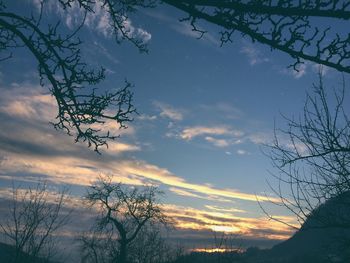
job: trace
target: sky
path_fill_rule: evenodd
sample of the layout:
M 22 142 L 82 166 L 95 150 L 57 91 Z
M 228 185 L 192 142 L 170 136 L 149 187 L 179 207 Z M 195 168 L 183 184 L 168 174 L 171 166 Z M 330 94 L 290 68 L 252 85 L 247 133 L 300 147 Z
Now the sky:
M 89 66 L 95 67 L 104 66 L 108 76 L 99 88 L 107 90 L 121 88 L 125 79 L 133 84 L 134 103 L 139 113 L 126 130 L 119 130 L 112 122 L 106 125 L 122 136 L 109 144 L 109 149 L 101 149 L 101 155 L 97 154 L 84 143 L 74 143 L 74 139 L 60 131 L 56 131 L 49 122 L 54 120 L 57 108 L 47 86 L 40 87 L 36 62 L 26 48 L 17 49 L 10 60 L 0 63 L 0 196 L 4 200 L 9 198 L 12 181 L 24 189 L 41 179 L 47 181 L 54 191 L 68 185 L 72 201 L 81 198 L 89 185 L 101 175 L 113 175 L 113 181 L 133 185 L 156 184 L 164 193 L 162 200 L 166 213 L 175 220 L 176 229 L 169 235 L 174 241 L 198 248 L 209 247 L 214 231 L 237 235 L 248 246 L 268 247 L 291 236 L 293 229 L 273 221 L 268 221 L 257 200 L 273 215 L 292 224 L 296 221 L 288 212 L 267 202 L 266 195 L 275 200 L 268 183 L 276 183 L 271 175 L 274 171 L 270 160 L 264 153 L 264 145 L 272 142 L 274 126 L 286 128 L 286 121 L 280 116 L 297 117 L 302 111 L 307 91 L 311 92 L 313 83 L 317 83 L 319 66 L 307 62 L 301 66 L 299 72 L 287 67 L 294 61 L 288 56 L 257 43 L 252 43 L 238 34 L 234 37 L 234 41 L 221 47 L 217 28 L 203 24 L 209 31 L 200 39 L 187 23 L 178 21 L 186 15 L 166 6 L 160 6 L 154 9 L 139 10 L 130 19 L 131 32 L 148 43 L 148 54 L 142 54 L 127 41 L 117 45 L 110 34 L 103 12 L 97 12 L 89 18 L 89 22 L 81 31 L 83 57 Z M 44 15 L 43 25 L 47 18 L 62 20 L 62 29 L 70 33 L 81 17 L 77 10 L 66 13 L 56 8 L 49 8 Z M 10 8 L 21 13 L 36 12 L 37 1 L 13 1 Z M 340 84 L 342 75 L 329 69 L 323 69 L 326 83 Z M 82 231 L 77 224 L 69 229 L 71 235 Z

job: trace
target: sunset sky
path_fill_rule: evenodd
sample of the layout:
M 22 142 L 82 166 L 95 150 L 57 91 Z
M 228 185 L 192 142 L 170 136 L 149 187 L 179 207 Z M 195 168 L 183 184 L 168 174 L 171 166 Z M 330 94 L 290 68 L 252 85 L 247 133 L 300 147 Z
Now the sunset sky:
M 208 246 L 214 231 L 238 234 L 246 245 L 271 246 L 275 241 L 288 238 L 293 231 L 281 224 L 267 220 L 258 203 L 257 197 L 268 211 L 287 222 L 295 223 L 293 217 L 284 210 L 266 202 L 266 195 L 275 200 L 267 182 L 276 183 L 270 173 L 274 171 L 268 158 L 263 153 L 263 144 L 268 144 L 273 138 L 274 125 L 282 128 L 287 125 L 281 114 L 291 117 L 299 115 L 303 108 L 306 91 L 311 91 L 312 83 L 317 82 L 318 66 L 310 63 L 303 64 L 298 72 L 286 67 L 294 61 L 286 55 L 250 41 L 237 34 L 233 42 L 220 47 L 218 28 L 205 25 L 208 31 L 201 40 L 186 22 L 179 22 L 185 15 L 169 7 L 161 6 L 154 9 L 139 10 L 130 20 L 131 31 L 148 43 L 149 54 L 140 54 L 136 48 L 127 42 L 117 45 L 110 35 L 104 14 L 100 12 L 95 13 L 80 33 L 83 42 L 82 49 L 86 63 L 93 67 L 104 66 L 107 71 L 107 79 L 100 85 L 101 89 L 118 89 L 126 79 L 134 85 L 134 103 L 139 113 L 126 130 L 118 131 L 112 122 L 107 126 L 121 133 L 121 137 L 97 154 L 84 143 L 74 143 L 74 139 L 61 131 L 57 131 L 48 123 L 54 120 L 57 108 L 47 86 L 40 87 L 36 63 L 31 54 L 24 48 L 15 50 L 12 59 L 0 64 L 0 196 L 4 199 L 9 197 L 12 181 L 24 188 L 34 183 L 40 178 L 48 181 L 54 190 L 69 185 L 73 201 L 83 195 L 87 186 L 100 175 L 113 175 L 114 181 L 133 185 L 156 184 L 165 193 L 163 200 L 165 212 L 176 220 L 176 229 L 171 235 L 174 239 L 199 248 Z M 45 12 L 43 25 L 48 17 L 62 20 L 62 28 L 69 33 L 80 18 L 77 8 L 67 14 L 55 7 Z M 37 12 L 36 0 L 11 2 L 12 9 L 29 15 L 28 11 Z M 337 85 L 341 80 L 341 74 L 324 68 L 325 82 Z M 69 231 L 82 231 L 77 226 Z

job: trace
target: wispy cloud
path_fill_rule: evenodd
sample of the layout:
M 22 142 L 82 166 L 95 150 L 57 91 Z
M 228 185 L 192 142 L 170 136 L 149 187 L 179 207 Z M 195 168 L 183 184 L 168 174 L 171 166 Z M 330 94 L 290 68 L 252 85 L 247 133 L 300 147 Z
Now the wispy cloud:
M 62 19 L 65 23 L 68 28 L 72 29 L 78 26 L 83 22 L 86 27 L 98 33 L 100 33 L 105 37 L 110 37 L 114 34 L 112 24 L 112 20 L 110 15 L 108 11 L 108 6 L 98 1 L 91 3 L 92 9 L 94 11 L 86 13 L 85 22 L 83 19 L 85 15 L 85 11 L 78 2 L 70 3 L 70 7 L 63 9 L 62 4 L 57 1 L 44 1 L 48 11 L 52 13 L 56 13 L 61 16 Z M 151 34 L 144 29 L 139 27 L 135 27 L 132 22 L 129 18 L 123 17 L 123 25 L 125 34 L 129 37 L 136 38 L 141 40 L 145 43 L 151 40 Z M 40 10 L 40 6 L 42 1 L 36 0 L 32 0 L 33 4 L 36 6 L 37 10 Z M 115 32 L 118 34 L 122 37 L 120 32 Z
M 22 118 L 28 119 L 32 119 L 38 121 L 45 119 L 46 120 L 54 119 L 56 115 L 56 103 L 53 98 L 50 94 L 45 94 L 46 91 L 40 86 L 30 86 L 26 84 L 20 85 L 16 83 L 13 83 L 11 88 L 1 90 L 2 94 L 0 98 L 0 110 L 12 116 Z M 17 94 L 14 97 L 13 94 Z
M 209 113 L 216 112 L 217 112 L 219 116 L 223 116 L 226 119 L 237 119 L 241 118 L 244 114 L 242 110 L 237 107 L 236 107 L 230 103 L 223 102 L 219 102 L 211 105 L 200 105 L 200 109 L 203 110 L 204 110 Z
M 265 57 L 257 48 L 256 46 L 255 46 L 251 43 L 247 41 L 243 41 L 242 45 L 243 45 L 240 51 L 240 52 L 244 54 L 248 57 L 250 65 L 254 66 L 255 65 L 267 62 L 269 62 L 269 58 Z
M 233 145 L 241 143 L 240 137 L 242 137 L 245 133 L 239 130 L 233 129 L 227 126 L 194 126 L 192 127 L 188 127 L 183 129 L 180 133 L 178 137 L 184 140 L 189 141 L 197 137 L 203 137 L 204 140 L 210 143 L 216 147 L 223 148 Z
M 2 174 L 22 173 L 25 174 L 39 174 L 47 176 L 48 179 L 56 183 L 83 185 L 88 185 L 93 181 L 97 179 L 100 174 L 110 174 L 115 175 L 115 182 L 120 181 L 127 184 L 141 184 L 154 183 L 172 187 L 180 188 L 193 193 L 204 195 L 208 197 L 215 196 L 232 199 L 238 199 L 256 202 L 257 198 L 261 201 L 269 201 L 266 197 L 253 194 L 245 193 L 232 189 L 227 189 L 217 188 L 211 185 L 191 183 L 180 177 L 171 173 L 166 169 L 141 161 L 120 160 L 116 163 L 112 160 L 105 159 L 99 161 L 95 161 L 77 157 L 69 156 L 30 156 L 17 153 L 8 153 L 2 151 L 1 154 L 4 158 L 1 163 Z
M 159 102 L 160 101 L 157 101 L 153 102 L 153 104 L 160 112 L 160 116 L 175 121 L 179 121 L 183 120 L 183 115 L 182 111 L 171 106 L 165 103 Z
M 131 152 L 140 151 L 141 149 L 141 147 L 139 146 L 125 143 L 117 142 L 113 141 L 108 144 L 108 148 L 107 151 L 111 151 L 117 153 L 127 152 Z
M 169 190 L 174 193 L 181 196 L 190 197 L 198 198 L 202 198 L 204 197 L 197 194 L 195 194 L 191 192 L 178 188 L 174 187 L 170 187 Z
M 216 206 L 206 205 L 205 208 L 195 208 L 188 206 L 182 206 L 165 203 L 161 206 L 166 215 L 173 219 L 175 228 L 179 231 L 178 234 L 183 236 L 195 234 L 199 236 L 204 232 L 204 236 L 209 237 L 205 232 L 218 232 L 233 233 L 246 238 L 284 239 L 290 237 L 293 232 L 290 228 L 275 221 L 270 221 L 263 217 L 251 218 L 240 215 L 246 212 L 239 209 L 218 207 Z M 82 226 L 88 228 L 96 214 L 90 209 L 84 208 L 84 198 L 69 194 L 66 197 L 69 202 L 65 202 L 63 209 L 70 208 L 74 208 L 80 215 L 76 214 L 73 221 L 79 217 L 79 224 L 73 224 L 59 235 L 64 235 L 70 237 L 76 237 L 77 233 L 82 232 Z M 5 199 L 10 202 L 12 195 L 13 188 L 0 188 L 0 198 L 3 203 Z M 59 192 L 54 189 L 49 189 L 46 198 L 48 202 L 56 202 Z M 284 216 L 278 218 L 284 221 L 293 224 L 297 223 L 293 217 Z M 18 188 L 18 192 L 20 196 L 26 193 L 26 189 L 22 188 Z
M 185 140 L 191 140 L 196 137 L 204 135 L 229 135 L 236 136 L 238 137 L 243 135 L 243 132 L 238 130 L 231 129 L 230 127 L 226 126 L 218 126 L 214 127 L 206 126 L 194 126 L 192 127 L 188 127 L 184 129 L 181 133 L 180 137 Z
M 93 44 L 94 47 L 92 52 L 96 52 L 96 51 L 100 54 L 106 58 L 111 62 L 114 64 L 118 64 L 120 63 L 118 59 L 101 43 L 97 41 L 94 41 Z
M 273 140 L 273 133 L 271 130 L 271 133 L 263 132 L 258 132 L 252 133 L 248 135 L 244 138 L 250 141 L 255 144 L 261 145 L 262 144 L 268 144 L 272 142 Z
M 26 89 L 31 93 L 15 91 L 21 96 L 14 96 L 9 93 L 1 99 L 0 121 L 7 124 L 0 131 L 0 178 L 7 179 L 12 177 L 19 180 L 34 180 L 40 177 L 56 184 L 83 186 L 88 186 L 101 175 L 113 175 L 113 181 L 133 185 L 157 184 L 179 196 L 198 198 L 217 203 L 233 202 L 237 200 L 256 202 L 257 198 L 261 201 L 268 201 L 267 197 L 244 192 L 230 188 L 221 188 L 212 184 L 194 183 L 166 169 L 138 159 L 134 157 L 130 158 L 122 155 L 142 150 L 140 146 L 121 141 L 110 144 L 110 149 L 101 156 L 97 156 L 93 153 L 86 150 L 85 146 L 72 143 L 71 138 L 55 131 L 47 123 L 48 115 L 40 121 L 31 118 L 17 110 L 12 111 L 8 106 L 17 100 L 20 105 L 22 101 L 31 101 L 28 105 L 24 103 L 24 113 L 31 109 L 37 114 L 41 102 L 45 104 L 49 113 L 51 108 L 55 106 L 40 96 L 40 89 L 35 91 L 35 87 Z M 254 237 L 275 238 L 285 238 L 288 234 L 276 226 L 261 223 L 262 219 L 243 218 L 235 214 L 240 212 L 216 206 L 206 207 L 206 210 L 198 210 L 188 207 L 184 208 L 170 205 L 166 207 L 166 213 L 176 219 L 176 225 L 180 230 L 199 231 L 226 231 Z M 198 136 L 208 137 L 218 135 L 238 136 L 242 133 L 226 126 L 221 126 L 214 129 L 210 127 L 197 126 L 192 129 L 188 129 L 185 138 L 190 140 Z M 261 230 L 268 226 L 272 233 L 266 234 Z M 270 199 L 278 202 L 278 199 Z
M 40 122 L 35 123 L 32 119 L 24 118 L 21 114 L 13 116 L 6 105 L 11 105 L 13 100 L 18 100 L 21 105 L 22 100 L 31 102 L 30 109 L 38 109 L 43 100 L 35 91 L 34 95 L 30 95 L 35 89 L 30 89 L 30 94 L 24 93 L 20 96 L 13 96 L 9 93 L 1 99 L 7 102 L 0 113 L 1 121 L 8 124 L 0 133 L 0 142 L 1 148 L 0 153 L 2 157 L 1 166 L 3 176 L 15 173 L 46 175 L 52 182 L 82 185 L 88 185 L 100 174 L 114 174 L 117 181 L 121 181 L 128 184 L 141 184 L 152 182 L 170 187 L 174 187 L 209 197 L 214 196 L 222 198 L 247 200 L 255 202 L 257 197 L 253 194 L 245 193 L 232 189 L 221 189 L 210 185 L 191 183 L 167 170 L 140 160 L 119 158 L 117 163 L 115 159 L 116 155 L 126 152 L 140 151 L 140 146 L 118 141 L 110 145 L 111 149 L 105 152 L 101 158 L 97 158 L 93 153 L 82 150 L 83 144 L 72 144 L 71 138 L 55 131 L 47 124 L 48 120 L 44 119 Z M 191 139 L 202 134 L 227 134 L 240 135 L 240 132 L 224 127 L 211 128 L 207 127 L 196 127 L 188 130 L 184 133 L 184 139 Z M 48 107 L 55 107 L 50 102 Z M 261 195 L 260 200 L 267 199 Z M 9 133 L 9 129 L 14 130 Z
M 202 36 L 202 33 L 194 30 L 192 26 L 190 24 L 182 22 L 182 23 L 176 22 L 178 23 L 173 23 L 171 26 L 175 31 L 183 35 L 188 36 L 192 38 L 196 38 L 199 39 L 199 38 L 207 42 L 212 45 L 219 47 L 220 46 L 220 42 L 214 36 L 208 32 L 205 32 Z M 201 30 L 200 28 L 197 29 Z
M 207 137 L 206 135 L 205 140 L 211 143 L 215 146 L 225 148 L 223 147 L 227 147 L 230 146 L 230 142 L 228 140 L 224 139 L 219 139 L 208 136 Z
M 205 207 L 211 210 L 223 212 L 236 213 L 245 213 L 246 211 L 240 209 L 232 208 L 226 208 L 215 206 L 209 205 L 205 205 Z
M 295 70 L 293 67 L 285 68 L 281 69 L 281 73 L 292 76 L 293 78 L 298 79 L 299 79 L 306 75 L 310 71 L 314 73 L 320 73 L 323 75 L 325 75 L 329 73 L 331 69 L 329 67 L 314 63 L 307 61 L 302 61 L 304 62 L 298 65 L 297 66 Z
M 157 116 L 156 115 L 152 115 L 142 114 L 136 117 L 140 120 L 150 121 L 153 121 L 157 119 Z
M 194 193 L 191 191 L 190 191 L 175 187 L 171 187 L 170 186 L 169 191 L 180 196 L 195 198 L 202 199 L 209 201 L 213 201 L 223 203 L 232 203 L 233 201 L 232 199 L 220 197 L 216 195 L 199 194 Z
M 237 152 L 237 154 L 241 155 L 245 155 L 249 153 L 247 151 L 242 149 L 238 149 Z
M 213 46 L 219 47 L 220 46 L 220 42 L 218 38 L 214 37 L 209 31 L 202 35 L 200 32 L 196 32 L 190 24 L 185 22 L 181 22 L 177 19 L 175 17 L 175 19 L 171 16 L 164 15 L 163 13 L 157 12 L 150 10 L 144 10 L 143 12 L 150 17 L 151 17 L 168 25 L 171 29 L 180 34 L 186 36 L 197 39 L 200 37 L 204 42 L 209 44 Z M 201 30 L 201 27 L 197 29 Z
M 189 207 L 171 205 L 164 205 L 168 215 L 175 219 L 177 229 L 201 231 L 212 231 L 230 233 L 234 233 L 244 237 L 272 239 L 287 239 L 292 235 L 293 230 L 287 226 L 274 221 L 270 221 L 263 217 L 253 218 L 239 216 L 235 215 L 245 211 L 231 211 L 228 209 L 222 209 L 214 206 L 210 206 L 205 209 L 197 209 Z M 294 217 L 283 217 L 283 220 L 292 224 L 296 224 Z
M 268 201 L 268 199 L 264 196 L 256 196 L 255 194 L 251 194 L 243 193 L 233 189 L 222 189 L 214 187 L 209 185 L 203 184 L 198 184 L 190 183 L 180 177 L 173 174 L 164 168 L 160 168 L 154 165 L 148 164 L 144 162 L 138 161 L 135 166 L 135 162 L 132 163 L 128 162 L 122 164 L 123 170 L 125 172 L 128 174 L 138 175 L 138 176 L 156 181 L 166 185 L 185 189 L 193 192 L 207 195 L 211 195 L 228 198 L 246 200 L 255 202 L 258 199 Z
M 300 64 L 297 69 L 291 69 L 291 73 L 294 78 L 297 79 L 301 78 L 302 77 L 306 74 L 307 70 L 307 65 L 305 64 Z

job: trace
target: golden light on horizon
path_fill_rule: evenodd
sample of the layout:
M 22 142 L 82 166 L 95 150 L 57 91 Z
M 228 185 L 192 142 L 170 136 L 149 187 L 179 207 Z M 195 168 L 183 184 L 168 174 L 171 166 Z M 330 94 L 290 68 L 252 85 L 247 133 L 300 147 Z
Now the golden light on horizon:
M 190 252 L 207 253 L 219 253 L 234 252 L 238 252 L 238 253 L 242 252 L 242 249 L 238 248 L 193 248 L 195 249 L 191 249 Z
M 175 227 L 179 229 L 185 230 L 206 231 L 210 231 L 229 234 L 235 234 L 252 238 L 260 238 L 284 240 L 289 238 L 294 232 L 291 228 L 276 221 L 270 221 L 263 217 L 251 218 L 238 216 L 234 214 L 236 213 L 211 211 L 186 207 L 171 205 L 168 204 L 164 207 L 168 216 L 174 219 Z M 286 220 L 288 219 L 289 222 L 294 223 L 293 218 L 289 217 L 282 217 Z
M 235 233 L 237 233 L 241 232 L 241 229 L 235 226 L 216 225 L 212 226 L 211 225 L 211 229 L 216 232 Z

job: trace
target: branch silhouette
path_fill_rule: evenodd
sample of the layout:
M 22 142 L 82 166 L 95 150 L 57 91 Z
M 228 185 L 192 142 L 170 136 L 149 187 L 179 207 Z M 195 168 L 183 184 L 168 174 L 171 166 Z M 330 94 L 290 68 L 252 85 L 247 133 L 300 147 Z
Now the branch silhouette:
M 222 29 L 220 33 L 221 37 L 221 45 L 233 41 L 233 37 L 236 32 L 248 37 L 254 42 L 259 42 L 279 51 L 286 53 L 296 60 L 292 66 L 297 71 L 299 66 L 305 60 L 330 67 L 342 72 L 350 73 L 350 67 L 349 63 L 350 53 L 350 35 L 347 31 L 343 36 L 338 32 L 333 30 L 329 27 L 323 28 L 315 24 L 315 18 L 330 19 L 334 19 L 338 21 L 345 21 L 350 19 L 350 3 L 346 1 L 266 1 L 236 1 L 228 0 L 224 1 L 202 0 L 163 0 L 163 2 L 183 11 L 189 15 L 181 21 L 188 21 L 192 26 L 192 30 L 199 32 L 200 37 L 206 32 L 198 26 L 199 20 L 205 21 Z
M 27 17 L 8 11 L 3 1 L 0 1 L 0 52 L 9 51 L 9 55 L 1 57 L 2 62 L 12 57 L 12 50 L 22 47 L 27 48 L 37 61 L 41 86 L 47 85 L 57 104 L 57 122 L 52 123 L 55 128 L 75 137 L 75 141 L 86 141 L 89 147 L 93 146 L 95 151 L 99 152 L 99 146 L 107 145 L 107 141 L 117 139 L 119 134 L 112 134 L 108 131 L 103 131 L 102 126 L 108 121 L 114 121 L 121 128 L 127 128 L 127 123 L 132 121 L 136 110 L 133 104 L 133 93 L 131 89 L 132 85 L 126 80 L 124 87 L 114 91 L 99 92 L 96 88 L 90 88 L 105 79 L 105 68 L 89 69 L 81 54 L 81 47 L 83 43 L 78 37 L 78 33 L 85 22 L 86 14 L 94 12 L 94 7 L 97 2 L 88 0 L 66 1 L 60 0 L 59 2 L 62 8 L 67 9 L 71 8 L 74 4 L 78 4 L 82 13 L 82 22 L 71 34 L 67 35 L 60 34 L 60 21 L 53 25 L 48 24 L 46 28 L 42 25 L 42 15 L 47 3 L 42 0 L 40 13 L 36 16 Z M 111 26 L 117 43 L 126 40 L 132 43 L 142 52 L 147 52 L 147 47 L 145 42 L 132 34 L 127 26 L 128 13 L 133 12 L 136 6 L 146 6 L 146 1 L 129 1 L 125 2 L 107 1 L 98 1 L 110 16 Z

